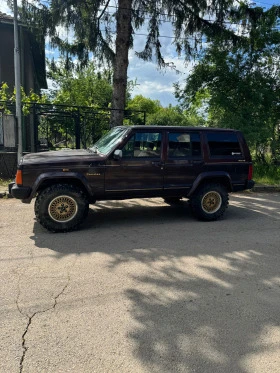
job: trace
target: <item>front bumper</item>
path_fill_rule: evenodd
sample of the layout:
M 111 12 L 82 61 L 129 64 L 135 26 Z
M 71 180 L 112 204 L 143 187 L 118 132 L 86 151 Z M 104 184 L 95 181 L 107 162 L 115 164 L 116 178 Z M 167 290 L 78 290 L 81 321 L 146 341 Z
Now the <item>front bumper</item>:
M 15 198 L 24 200 L 29 198 L 31 193 L 31 188 L 29 187 L 18 186 L 16 183 L 13 182 L 9 184 L 9 193 Z

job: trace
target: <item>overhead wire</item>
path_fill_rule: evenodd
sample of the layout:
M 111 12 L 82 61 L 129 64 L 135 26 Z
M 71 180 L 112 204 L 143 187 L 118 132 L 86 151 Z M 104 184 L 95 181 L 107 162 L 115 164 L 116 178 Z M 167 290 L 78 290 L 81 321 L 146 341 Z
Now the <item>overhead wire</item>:
M 183 38 L 176 38 L 175 36 L 159 35 L 158 38 L 174 39 L 182 41 L 187 39 L 189 40 L 193 40 L 198 41 L 198 38 L 191 36 L 190 36 Z M 244 26 L 241 22 L 237 23 L 229 21 L 224 21 L 223 20 L 222 25 L 229 25 L 228 31 L 233 31 L 235 30 L 229 27 L 233 26 L 240 26 L 244 27 Z M 120 7 L 112 5 L 108 5 L 108 8 L 110 8 L 128 10 L 133 10 L 137 12 L 137 10 L 135 9 Z M 176 16 L 174 14 L 162 13 L 159 12 L 158 15 L 164 16 L 167 17 L 172 17 Z M 202 20 L 213 24 L 217 21 L 213 19 L 202 19 Z M 172 20 L 163 19 L 159 19 L 160 22 L 168 23 L 172 23 Z M 134 36 L 148 36 L 148 34 L 142 33 L 133 33 Z M 256 1 L 256 3 L 261 3 L 273 6 L 273 5 L 277 5 L 276 4 L 266 3 L 260 1 Z M 42 3 L 46 3 L 48 4 L 51 2 L 48 0 L 41 0 Z M 280 26 L 276 26 L 272 28 L 274 29 L 272 30 L 280 30 Z M 143 17 L 144 20 L 149 20 L 152 18 L 148 17 Z M 114 13 L 107 12 L 107 14 L 113 15 Z M 111 31 L 111 33 L 116 34 L 116 31 Z M 85 0 L 86 3 L 90 3 L 89 0 Z M 100 30 L 101 32 L 105 32 L 105 30 Z M 144 11 L 143 13 L 149 13 Z M 30 4 L 30 3 L 28 1 L 26 2 Z

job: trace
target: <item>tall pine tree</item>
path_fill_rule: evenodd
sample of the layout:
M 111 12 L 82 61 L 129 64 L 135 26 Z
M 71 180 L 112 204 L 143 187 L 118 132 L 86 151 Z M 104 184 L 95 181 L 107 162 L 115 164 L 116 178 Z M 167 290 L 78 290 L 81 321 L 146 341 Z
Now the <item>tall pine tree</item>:
M 142 27 L 147 26 L 145 46 L 142 51 L 135 51 L 138 57 L 146 61 L 155 58 L 160 68 L 167 67 L 163 54 L 160 39 L 161 26 L 163 22 L 170 22 L 173 28 L 174 44 L 178 53 L 183 54 L 188 58 L 199 49 L 203 34 L 210 39 L 213 35 L 221 34 L 233 41 L 236 37 L 234 31 L 230 31 L 228 24 L 229 20 L 237 17 L 239 11 L 234 0 L 119 0 L 115 3 L 108 0 L 37 0 L 36 5 L 32 5 L 27 0 L 22 0 L 21 16 L 24 21 L 40 30 L 48 37 L 52 46 L 59 49 L 65 56 L 67 66 L 73 57 L 77 56 L 82 67 L 86 64 L 91 52 L 101 61 L 110 63 L 113 67 L 113 86 L 111 126 L 122 125 L 125 103 L 127 80 L 128 58 L 129 50 L 133 48 L 134 33 Z M 60 32 L 63 27 L 74 37 L 67 40 L 62 37 Z M 242 3 L 243 14 L 247 17 L 246 10 L 250 9 Z

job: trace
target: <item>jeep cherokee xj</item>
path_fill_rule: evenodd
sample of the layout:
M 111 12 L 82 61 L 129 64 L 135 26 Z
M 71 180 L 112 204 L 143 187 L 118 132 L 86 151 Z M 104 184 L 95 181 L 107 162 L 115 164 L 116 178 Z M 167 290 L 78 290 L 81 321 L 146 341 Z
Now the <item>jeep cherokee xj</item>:
M 152 197 L 163 197 L 168 204 L 183 198 L 189 199 L 192 212 L 197 219 L 208 221 L 216 220 L 222 216 L 228 205 L 228 193 L 252 188 L 254 184 L 252 177 L 252 161 L 248 147 L 242 133 L 238 130 L 171 126 L 121 126 L 114 128 L 88 149 L 52 151 L 28 154 L 24 156 L 18 166 L 15 182 L 9 186 L 12 195 L 28 204 L 35 197 L 35 214 L 38 221 L 47 229 L 54 232 L 64 232 L 77 229 L 88 214 L 89 205 L 99 200 L 109 200 Z

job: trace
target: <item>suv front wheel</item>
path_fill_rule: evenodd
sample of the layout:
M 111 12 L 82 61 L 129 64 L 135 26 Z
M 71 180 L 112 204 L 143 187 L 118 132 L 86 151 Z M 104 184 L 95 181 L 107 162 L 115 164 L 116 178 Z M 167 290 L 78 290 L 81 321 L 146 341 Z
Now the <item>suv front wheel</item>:
M 225 211 L 228 205 L 228 193 L 226 189 L 222 184 L 206 184 L 199 188 L 190 199 L 190 203 L 192 212 L 194 216 L 200 220 L 208 221 L 212 221 L 221 218 Z
M 82 222 L 87 216 L 89 208 L 89 204 L 85 194 L 77 187 L 73 185 L 63 184 L 57 184 L 48 187 L 39 193 L 35 202 L 35 214 L 39 223 L 47 229 L 53 232 L 65 232 L 77 229 Z

